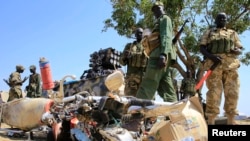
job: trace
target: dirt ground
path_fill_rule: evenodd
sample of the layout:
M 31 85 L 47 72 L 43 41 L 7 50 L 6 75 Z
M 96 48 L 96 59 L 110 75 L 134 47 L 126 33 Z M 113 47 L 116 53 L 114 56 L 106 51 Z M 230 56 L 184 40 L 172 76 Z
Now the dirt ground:
M 28 137 L 29 133 L 29 132 L 23 134 L 23 136 L 17 136 L 9 137 L 8 135 L 8 131 L 3 130 L 6 129 L 10 128 L 11 127 L 3 123 L 1 123 L 0 137 L 0 141 L 29 141 Z M 45 132 L 41 131 L 39 132 L 33 132 L 34 141 L 46 141 L 46 138 L 47 134 Z
M 30 133 L 25 133 L 24 136 L 20 137 L 10 137 L 7 135 L 7 131 L 0 130 L 0 141 L 29 141 L 28 138 L 28 134 Z M 46 141 L 46 136 L 48 135 L 44 132 L 40 131 L 41 132 L 34 132 L 34 141 Z M 250 119 L 246 119 L 248 120 L 237 120 L 237 123 L 240 125 L 250 125 Z M 9 128 L 11 127 L 3 123 L 1 123 L 1 129 L 8 128 Z

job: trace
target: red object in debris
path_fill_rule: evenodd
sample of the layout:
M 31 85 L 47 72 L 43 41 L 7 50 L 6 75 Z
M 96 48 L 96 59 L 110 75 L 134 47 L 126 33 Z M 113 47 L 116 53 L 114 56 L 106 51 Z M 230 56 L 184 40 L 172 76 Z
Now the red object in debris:
M 70 121 L 70 125 L 71 129 L 76 127 L 76 126 L 79 121 L 76 117 L 72 118 Z
M 52 100 L 51 100 L 47 103 L 46 104 L 44 108 L 45 113 L 46 112 L 50 112 L 51 107 L 54 105 L 54 101 Z
M 54 88 L 54 83 L 52 77 L 50 66 L 49 61 L 48 61 L 44 58 L 40 58 L 40 61 L 39 62 L 41 74 L 42 82 L 43 83 L 42 86 L 44 90 L 49 90 L 53 88 Z
M 195 87 L 196 90 L 200 89 L 200 88 L 204 82 L 212 72 L 212 70 L 208 70 L 207 72 L 202 78 L 199 82 Z

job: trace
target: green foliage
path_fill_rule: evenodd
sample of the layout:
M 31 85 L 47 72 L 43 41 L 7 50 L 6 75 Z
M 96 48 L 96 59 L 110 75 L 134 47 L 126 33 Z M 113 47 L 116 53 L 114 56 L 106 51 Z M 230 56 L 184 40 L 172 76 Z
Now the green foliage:
M 199 50 L 199 40 L 204 31 L 214 26 L 214 19 L 219 12 L 226 12 L 228 21 L 227 27 L 233 29 L 239 33 L 237 34 L 242 34 L 245 30 L 250 30 L 250 0 L 181 0 L 160 0 L 164 5 L 165 10 L 167 15 L 172 19 L 173 28 L 175 34 L 177 33 L 187 18 L 190 22 L 185 26 L 180 38 L 176 44 L 177 49 L 178 59 L 177 63 L 173 65 L 172 74 L 173 78 L 181 77 L 183 78 L 187 78 L 187 72 L 189 72 L 190 76 L 198 82 L 203 75 L 204 71 L 202 63 L 203 57 Z M 108 28 L 112 28 L 116 30 L 119 35 L 124 36 L 131 38 L 134 30 L 138 27 L 152 29 L 154 24 L 154 18 L 153 14 L 151 10 L 153 4 L 156 0 L 110 0 L 113 7 L 112 16 L 104 21 L 104 25 L 103 32 L 107 31 Z M 246 65 L 250 65 L 250 52 L 244 52 L 239 58 L 242 64 Z M 200 88 L 199 93 L 202 92 Z M 184 65 L 185 69 L 182 68 Z
M 244 53 L 246 54 L 240 58 L 240 61 L 244 64 L 248 66 L 250 63 L 250 52 L 246 52 L 248 53 Z
M 223 12 L 227 13 L 228 17 L 228 28 L 231 28 L 235 30 L 240 34 L 244 32 L 244 31 L 248 29 L 249 31 L 250 19 L 249 11 L 250 9 L 250 1 L 248 0 L 226 0 L 228 1 L 220 0 L 214 0 L 214 2 L 212 8 L 212 17 L 214 17 L 216 16 L 218 12 Z
M 191 52 L 195 53 L 199 51 L 199 48 L 196 43 L 197 43 L 197 41 L 194 35 L 189 35 L 191 36 L 186 36 L 183 38 L 183 42 L 188 51 Z
M 111 18 L 107 19 L 104 21 L 105 25 L 103 31 L 105 31 L 109 28 L 113 28 L 117 31 L 119 35 L 125 35 L 128 37 L 130 37 L 137 25 L 136 24 L 136 17 L 137 15 L 135 11 L 134 11 L 136 6 L 137 8 L 138 4 L 133 0 L 111 0 L 112 5 L 114 10 L 113 10 Z
M 250 30 L 250 1 L 248 0 L 195 0 L 160 0 L 163 2 L 165 10 L 167 14 L 171 18 L 173 23 L 174 30 L 175 34 L 186 19 L 190 19 L 190 24 L 186 25 L 183 33 L 181 39 L 185 47 L 190 53 L 199 55 L 199 51 L 198 42 L 200 37 L 207 28 L 214 25 L 214 18 L 218 12 L 225 12 L 228 16 L 228 22 L 227 26 L 235 30 L 240 34 L 247 30 Z M 104 26 L 103 31 L 105 32 L 108 28 L 112 28 L 116 30 L 119 35 L 128 37 L 128 38 L 132 37 L 134 30 L 138 27 L 147 28 L 152 29 L 154 22 L 154 18 L 151 9 L 152 6 L 155 1 L 149 0 L 110 0 L 113 7 L 112 16 L 104 21 Z M 240 57 L 243 64 L 248 65 L 246 60 L 250 59 L 247 55 L 250 55 L 246 53 Z

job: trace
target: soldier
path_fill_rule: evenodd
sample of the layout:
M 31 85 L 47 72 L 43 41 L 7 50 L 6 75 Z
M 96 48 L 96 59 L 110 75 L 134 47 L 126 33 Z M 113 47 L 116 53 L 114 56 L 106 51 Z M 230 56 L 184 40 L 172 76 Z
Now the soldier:
M 144 49 L 141 43 L 142 38 L 143 30 L 142 28 L 137 28 L 135 32 L 135 34 L 136 40 L 132 43 L 128 43 L 125 47 L 119 61 L 121 65 L 126 66 L 127 64 L 127 70 L 125 78 L 125 89 L 124 91 L 125 95 L 134 96 L 136 95 L 137 91 L 142 80 L 142 78 L 144 74 L 148 58 L 147 57 L 144 53 Z
M 237 33 L 234 30 L 226 28 L 227 17 L 225 13 L 219 13 L 216 17 L 215 21 L 216 27 L 211 28 L 205 32 L 201 38 L 200 43 L 200 51 L 206 58 L 204 65 L 205 70 L 208 70 L 214 63 L 218 64 L 206 81 L 206 85 L 208 89 L 206 96 L 206 107 L 205 116 L 206 114 L 208 124 L 211 125 L 215 124 L 215 120 L 216 116 L 220 113 L 220 109 L 221 99 L 222 92 L 224 92 L 225 99 L 224 108 L 227 118 L 227 124 L 235 124 L 234 116 L 238 114 L 237 108 L 239 93 L 240 82 L 239 79 L 238 69 L 240 66 L 240 62 L 238 56 L 241 52 L 242 46 Z
M 136 97 L 144 99 L 153 99 L 156 91 L 157 91 L 159 95 L 164 99 L 162 100 L 169 102 L 173 102 L 177 101 L 177 97 L 173 85 L 171 75 L 169 68 L 171 64 L 171 62 L 176 60 L 176 53 L 173 48 L 172 41 L 173 35 L 172 22 L 170 18 L 166 15 L 164 10 L 164 6 L 162 2 L 157 1 L 153 6 L 151 10 L 152 10 L 156 19 L 155 27 L 154 28 L 151 35 L 158 34 L 157 36 L 159 41 L 155 43 L 156 42 L 152 43 L 149 42 L 150 46 L 149 47 L 151 51 L 149 55 L 149 58 L 145 74 L 136 96 Z M 150 35 L 149 38 L 150 40 Z
M 36 67 L 35 65 L 31 65 L 30 67 L 30 71 L 31 73 L 29 77 L 29 83 L 27 87 L 26 85 L 27 97 L 33 98 L 37 97 L 41 97 L 42 92 L 41 85 L 41 78 L 40 73 L 39 75 L 36 71 Z
M 16 99 L 22 98 L 23 94 L 22 96 L 22 88 L 21 88 L 23 83 L 29 78 L 27 77 L 25 77 L 22 81 L 20 74 L 24 72 L 25 68 L 21 65 L 17 65 L 16 67 L 16 71 L 10 74 L 9 78 L 9 82 L 10 86 L 9 95 L 8 102 L 13 100 Z

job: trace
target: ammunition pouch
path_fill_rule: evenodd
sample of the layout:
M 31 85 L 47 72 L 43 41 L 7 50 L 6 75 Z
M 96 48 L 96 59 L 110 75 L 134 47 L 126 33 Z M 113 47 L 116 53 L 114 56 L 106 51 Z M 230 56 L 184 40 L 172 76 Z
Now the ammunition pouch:
M 211 41 L 208 46 L 208 52 L 210 52 L 212 54 L 230 53 L 233 48 L 234 50 L 234 45 L 232 40 L 223 38 L 221 39 L 216 39 Z
M 146 67 L 147 63 L 147 56 L 143 53 L 136 53 L 130 56 L 132 57 L 129 59 L 129 64 L 133 67 L 144 67 L 142 68 Z
M 160 46 L 160 41 L 159 32 L 154 32 L 148 36 L 145 36 L 142 41 L 142 44 L 144 48 L 144 52 L 146 56 L 149 56 L 152 51 L 156 48 Z

